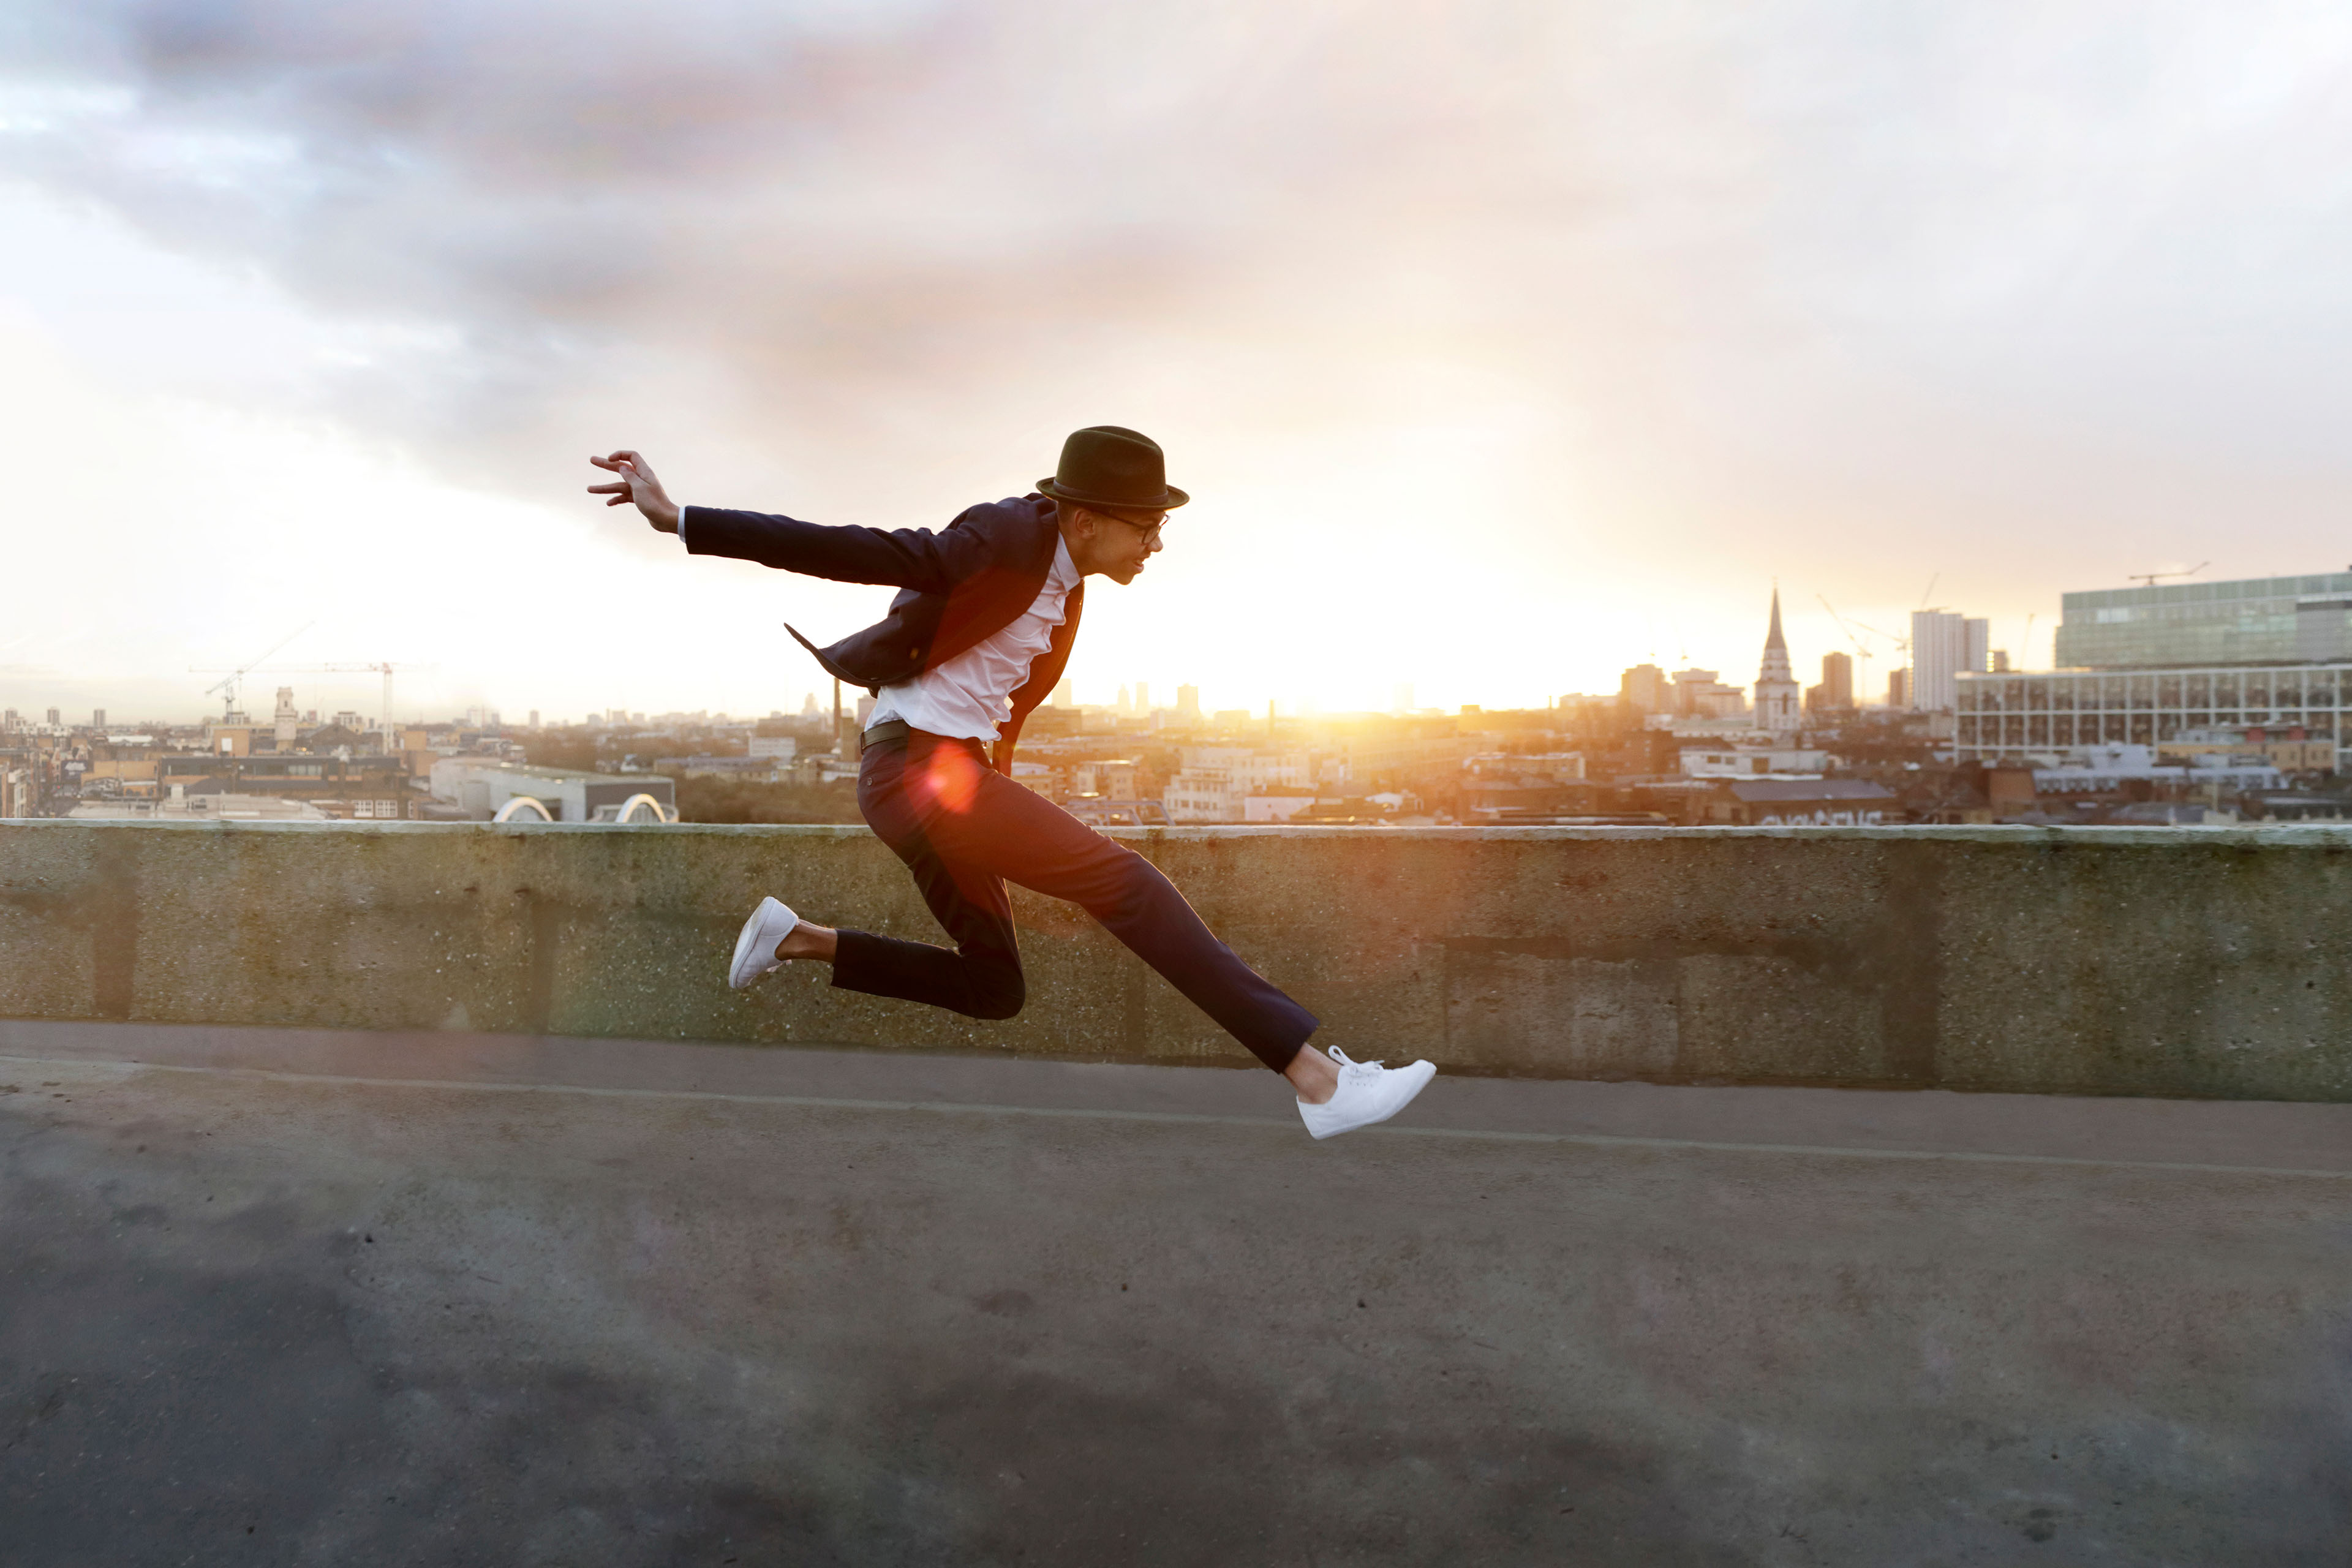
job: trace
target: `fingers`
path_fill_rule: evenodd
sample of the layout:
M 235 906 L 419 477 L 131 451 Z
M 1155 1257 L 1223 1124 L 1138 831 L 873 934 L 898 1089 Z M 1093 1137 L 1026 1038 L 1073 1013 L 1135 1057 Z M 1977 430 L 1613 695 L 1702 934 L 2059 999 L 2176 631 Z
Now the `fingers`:
M 587 494 L 611 494 L 617 493 L 625 495 L 632 489 L 626 482 L 619 483 L 593 485 L 587 487 Z

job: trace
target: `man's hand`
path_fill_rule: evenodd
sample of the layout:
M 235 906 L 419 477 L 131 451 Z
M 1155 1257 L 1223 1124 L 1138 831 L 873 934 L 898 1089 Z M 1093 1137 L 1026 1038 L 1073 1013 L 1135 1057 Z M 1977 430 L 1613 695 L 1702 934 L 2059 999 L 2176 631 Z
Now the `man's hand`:
M 637 452 L 623 448 L 605 457 L 590 457 L 593 465 L 618 475 L 619 482 L 589 486 L 588 493 L 608 496 L 607 506 L 635 504 L 655 530 L 675 535 L 678 531 L 682 510 L 669 500 L 656 476 Z

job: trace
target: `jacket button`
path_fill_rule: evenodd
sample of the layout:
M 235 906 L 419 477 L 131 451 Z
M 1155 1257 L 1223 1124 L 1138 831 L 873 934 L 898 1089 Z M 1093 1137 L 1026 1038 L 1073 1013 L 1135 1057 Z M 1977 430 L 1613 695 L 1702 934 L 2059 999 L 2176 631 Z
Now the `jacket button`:
M 908 655 L 908 658 L 919 658 L 920 655 L 920 651 L 919 647 L 910 647 Z

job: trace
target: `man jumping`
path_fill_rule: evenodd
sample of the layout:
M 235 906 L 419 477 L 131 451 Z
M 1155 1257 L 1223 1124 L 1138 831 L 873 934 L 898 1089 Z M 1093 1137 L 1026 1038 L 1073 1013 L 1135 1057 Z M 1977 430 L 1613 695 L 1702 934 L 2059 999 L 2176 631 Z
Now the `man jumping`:
M 876 694 L 860 763 L 858 802 L 865 821 L 906 865 L 954 948 L 814 925 L 773 897 L 764 898 L 742 927 L 729 981 L 744 989 L 794 959 L 830 963 L 834 987 L 939 1005 L 975 1018 L 1009 1019 L 1024 1005 L 1024 987 L 1006 881 L 1078 904 L 1294 1088 L 1302 1120 L 1318 1140 L 1384 1121 L 1404 1108 L 1435 1074 L 1426 1060 L 1394 1071 L 1307 1044 L 1318 1021 L 1218 941 L 1171 883 L 1146 859 L 1010 780 L 1012 756 L 1023 722 L 1060 680 L 1079 622 L 1087 575 L 1130 584 L 1160 549 L 1167 514 L 1190 498 L 1165 482 L 1162 449 L 1132 429 L 1095 426 L 1067 437 L 1056 473 L 1027 496 L 969 508 L 942 531 L 826 527 L 774 515 L 674 504 L 639 453 L 625 449 L 590 460 L 618 478 L 589 490 L 638 509 L 656 531 L 679 535 L 689 553 L 730 556 L 824 579 L 899 587 L 881 622 L 821 650 L 793 631 L 829 674 Z

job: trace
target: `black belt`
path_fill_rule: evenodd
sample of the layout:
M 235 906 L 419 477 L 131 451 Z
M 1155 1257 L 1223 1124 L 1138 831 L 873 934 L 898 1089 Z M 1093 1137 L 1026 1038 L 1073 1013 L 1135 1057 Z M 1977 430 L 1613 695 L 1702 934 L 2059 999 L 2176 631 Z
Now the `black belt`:
M 914 736 L 919 734 L 935 742 L 975 748 L 985 757 L 987 749 L 984 743 L 975 739 L 940 736 L 916 730 L 904 721 L 893 719 L 884 721 L 862 731 L 861 749 L 869 749 L 887 744 L 905 744 Z

